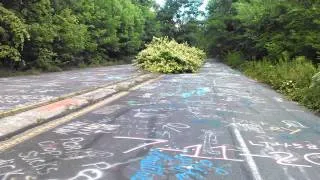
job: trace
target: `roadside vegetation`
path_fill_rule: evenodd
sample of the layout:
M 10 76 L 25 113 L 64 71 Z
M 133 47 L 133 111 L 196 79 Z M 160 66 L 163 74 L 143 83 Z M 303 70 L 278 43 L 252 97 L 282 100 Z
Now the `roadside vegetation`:
M 309 108 L 314 110 L 319 111 L 320 105 L 320 89 L 318 85 L 320 81 L 317 79 L 315 74 L 319 71 L 311 62 L 305 59 L 305 57 L 301 56 L 294 59 L 289 60 L 285 59 L 281 59 L 277 62 L 272 62 L 267 59 L 260 61 L 249 61 L 240 66 L 242 70 L 243 70 L 245 74 L 261 82 L 271 85 L 271 87 L 284 94 L 289 98 L 295 101 L 299 102 Z
M 281 1 L 277 0 L 238 0 L 234 1 L 220 0 L 211 0 L 208 6 L 208 18 L 206 22 L 205 38 L 207 42 L 204 42 L 209 53 L 213 56 L 217 55 L 227 64 L 233 67 L 241 70 L 247 75 L 260 81 L 268 84 L 291 99 L 299 102 L 309 108 L 319 112 L 320 110 L 320 98 L 319 77 L 320 71 L 319 67 L 320 61 L 320 1 L 316 0 L 285 0 Z
M 25 0 L 0 0 L 0 72 L 2 69 L 3 74 L 18 71 L 34 72 L 39 71 L 59 71 L 63 69 L 68 69 L 72 67 L 81 67 L 103 65 L 116 64 L 121 63 L 127 57 L 133 56 L 143 47 L 144 43 L 149 41 L 159 33 L 159 24 L 156 19 L 156 13 L 150 9 L 154 6 L 154 1 L 124 0 L 58 0 L 37 0 L 33 1 Z

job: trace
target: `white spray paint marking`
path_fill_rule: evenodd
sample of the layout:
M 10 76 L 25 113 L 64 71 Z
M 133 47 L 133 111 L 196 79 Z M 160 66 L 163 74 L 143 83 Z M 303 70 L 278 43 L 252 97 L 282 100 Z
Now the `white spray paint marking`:
M 275 151 L 274 147 L 270 146 L 266 146 L 262 151 L 262 153 L 270 154 L 270 153 L 272 154 L 273 153 L 273 158 L 277 159 L 277 161 L 281 160 L 281 164 L 283 160 L 287 161 L 291 158 L 288 159 L 286 156 L 285 158 L 279 154 L 282 154 L 280 153 L 274 153 L 276 150 Z M 288 168 L 285 164 L 285 166 L 280 166 L 288 180 L 296 180 L 296 179 L 292 177 L 288 170 Z M 300 169 L 303 169 L 303 171 L 305 167 L 310 167 L 312 166 L 300 165 L 296 165 L 298 166 L 291 164 L 288 166 L 297 167 Z M 276 163 L 280 164 L 278 162 Z M 309 180 L 308 178 L 307 180 Z
M 152 96 L 152 94 L 150 93 L 146 93 L 141 97 L 146 98 L 151 98 Z
M 274 97 L 272 98 L 278 102 L 283 102 L 283 99 L 278 97 Z
M 317 165 L 319 165 L 320 167 L 320 162 L 316 162 L 315 160 L 312 160 L 316 158 L 320 159 L 320 153 L 308 153 L 310 154 L 305 154 L 304 157 L 304 159 L 310 163 Z
M 97 169 L 86 169 L 81 171 L 76 175 L 76 176 L 69 179 L 70 180 L 77 180 L 81 179 L 90 180 L 95 180 L 100 179 L 103 175 L 101 171 Z
M 2 180 L 12 180 L 8 178 L 12 175 L 23 175 L 24 174 L 23 169 L 19 169 L 17 170 L 12 170 L 8 172 L 2 173 L 0 171 L 0 175 L 2 178 Z
M 248 163 L 248 167 L 249 167 L 253 177 L 256 180 L 263 180 L 259 172 L 259 170 L 254 160 L 251 156 L 245 156 L 246 162 Z M 238 142 L 242 149 L 245 155 L 246 154 L 251 154 L 250 151 L 247 146 L 239 130 L 234 126 L 231 126 L 234 128 L 232 128 Z
M 148 146 L 164 143 L 168 142 L 168 140 L 160 139 L 154 139 L 144 138 L 132 137 L 118 136 L 113 137 L 116 139 L 125 139 L 136 140 L 149 141 L 153 141 L 149 143 L 144 143 L 141 145 L 139 145 L 135 147 L 124 152 L 122 153 L 129 153 L 138 149 L 147 147 Z
M 293 128 L 291 127 L 298 128 L 310 128 L 306 126 L 305 126 L 299 122 L 288 120 L 284 120 L 280 122 L 284 123 L 287 127 L 288 128 Z
M 281 165 L 287 166 L 298 167 L 313 167 L 308 165 L 303 165 L 288 163 L 288 161 L 292 159 L 293 157 L 294 159 L 294 155 L 292 153 L 284 152 L 271 152 L 268 154 L 273 155 L 285 155 L 285 157 L 281 156 L 281 158 L 277 159 L 276 162 Z
M 299 112 L 304 113 L 304 111 L 295 109 L 284 109 L 288 112 Z

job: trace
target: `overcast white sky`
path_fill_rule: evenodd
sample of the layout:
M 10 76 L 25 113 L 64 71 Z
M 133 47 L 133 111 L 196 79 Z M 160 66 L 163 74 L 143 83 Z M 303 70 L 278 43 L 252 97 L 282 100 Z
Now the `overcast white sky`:
M 157 3 L 162 6 L 163 4 L 164 6 L 165 1 L 166 0 L 156 0 Z
M 203 0 L 204 3 L 203 4 L 200 8 L 201 10 L 205 10 L 205 8 L 208 2 L 208 0 Z M 156 2 L 162 6 L 162 4 L 163 6 L 166 0 L 156 0 Z

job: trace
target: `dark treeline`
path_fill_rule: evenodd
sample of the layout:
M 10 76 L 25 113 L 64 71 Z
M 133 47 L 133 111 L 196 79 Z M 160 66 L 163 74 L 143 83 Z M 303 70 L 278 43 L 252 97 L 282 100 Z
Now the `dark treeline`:
M 218 56 L 225 62 L 230 65 L 243 71 L 245 74 L 270 85 L 275 89 L 292 99 L 301 103 L 310 108 L 320 112 L 320 70 L 319 66 L 320 62 L 320 0 L 210 0 L 208 6 L 208 12 L 204 30 L 205 41 L 201 43 L 211 55 Z
M 186 41 L 194 45 L 199 45 L 199 23 L 198 17 L 204 14 L 198 9 L 202 5 L 202 0 L 171 0 L 167 1 L 164 7 L 159 7 L 154 0 L 0 0 L 0 65 L 1 69 L 19 70 L 38 69 L 46 71 L 54 71 L 69 67 L 103 64 L 110 61 L 116 61 L 129 56 L 133 56 L 155 37 L 166 36 L 177 39 L 178 43 Z
M 299 56 L 303 56 L 319 64 L 320 40 L 320 0 L 209 0 L 205 13 L 198 8 L 203 4 L 203 0 L 167 0 L 163 7 L 159 7 L 154 0 L 0 0 L 0 62 L 2 67 L 27 69 L 36 68 L 47 70 L 54 70 L 60 67 L 74 66 L 84 64 L 102 64 L 113 59 L 134 55 L 143 48 L 146 43 L 150 42 L 153 36 L 167 36 L 179 42 L 187 42 L 192 45 L 205 49 L 211 56 L 230 57 L 241 57 L 233 64 L 238 64 L 246 60 L 260 60 L 264 58 L 268 58 L 273 61 L 285 56 L 289 59 Z
M 150 41 L 152 37 L 159 35 L 159 24 L 156 18 L 156 12 L 151 10 L 156 8 L 154 2 L 150 0 L 0 0 L 0 62 L 2 67 L 24 69 L 36 68 L 48 71 L 57 70 L 62 67 L 75 66 L 83 64 L 102 64 L 113 59 L 119 59 L 124 56 L 129 56 L 134 54 L 143 47 L 144 43 Z
M 320 20 L 320 0 L 211 0 L 208 6 L 208 19 L 206 23 L 206 33 L 208 49 L 211 54 L 225 56 L 229 53 L 236 52 L 240 52 L 242 57 L 247 60 L 258 60 L 266 57 L 273 61 L 285 56 L 290 59 L 299 56 L 304 56 L 316 63 L 320 63 Z

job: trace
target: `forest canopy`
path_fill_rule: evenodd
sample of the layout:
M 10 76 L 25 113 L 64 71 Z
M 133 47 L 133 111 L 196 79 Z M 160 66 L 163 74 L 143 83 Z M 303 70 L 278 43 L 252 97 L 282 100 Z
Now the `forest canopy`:
M 209 55 L 214 56 L 226 57 L 235 52 L 239 54 L 242 60 L 260 60 L 268 57 L 272 62 L 286 55 L 290 59 L 302 55 L 316 64 L 320 62 L 320 18 L 319 0 L 209 0 L 205 8 L 202 0 L 167 0 L 162 7 L 153 0 L 28 0 L 0 0 L 0 59 L 1 67 L 26 69 L 35 68 L 46 70 L 56 70 L 63 67 L 74 66 L 85 64 L 102 64 L 107 61 L 118 60 L 123 57 L 134 56 L 150 42 L 154 36 L 159 37 L 166 36 L 175 40 L 180 43 L 186 42 L 190 45 L 205 49 Z
M 156 20 L 156 14 L 152 9 L 155 4 L 153 1 L 145 0 L 32 0 L 0 0 L 0 62 L 2 67 L 12 68 L 36 68 L 49 71 L 53 71 L 62 67 L 75 66 L 81 64 L 99 64 L 112 59 L 118 59 L 123 56 L 129 56 L 140 50 L 144 43 L 151 40 L 153 36 L 157 36 L 159 31 L 159 24 Z

